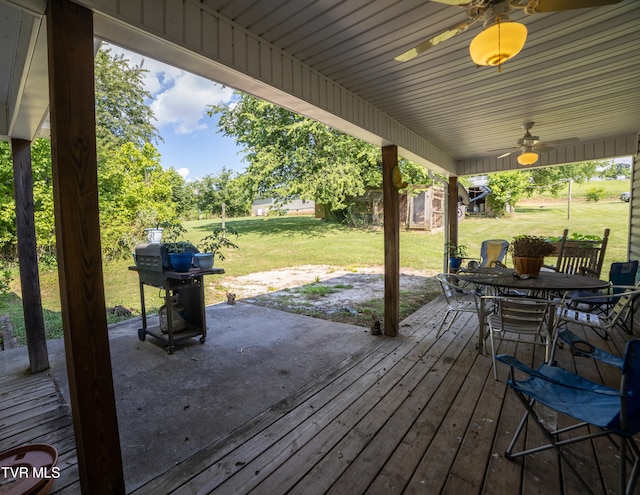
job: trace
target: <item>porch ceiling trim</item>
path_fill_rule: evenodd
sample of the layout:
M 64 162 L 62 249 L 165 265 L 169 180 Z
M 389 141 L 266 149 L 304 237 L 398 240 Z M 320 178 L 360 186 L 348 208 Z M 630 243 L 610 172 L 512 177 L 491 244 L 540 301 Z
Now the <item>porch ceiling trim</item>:
M 541 153 L 538 162 L 532 167 L 522 167 L 517 163 L 518 150 L 501 160 L 494 157 L 482 159 L 459 160 L 456 174 L 460 176 L 469 175 L 474 175 L 511 170 L 520 170 L 561 164 L 610 159 L 617 157 L 634 155 L 637 150 L 638 135 L 633 135 L 588 141 L 581 141 L 570 146 L 558 147 L 550 151 Z
M 428 141 L 380 110 L 288 54 L 200 3 L 188 0 L 180 0 L 164 3 L 165 9 L 144 9 L 142 1 L 121 2 L 114 0 L 77 0 L 78 3 L 94 11 L 94 27 L 96 36 L 112 43 L 122 45 L 122 40 L 127 40 L 128 48 L 142 54 L 227 85 L 279 105 L 379 146 L 394 144 L 398 146 L 400 154 L 428 168 L 448 175 L 456 172 L 455 160 Z

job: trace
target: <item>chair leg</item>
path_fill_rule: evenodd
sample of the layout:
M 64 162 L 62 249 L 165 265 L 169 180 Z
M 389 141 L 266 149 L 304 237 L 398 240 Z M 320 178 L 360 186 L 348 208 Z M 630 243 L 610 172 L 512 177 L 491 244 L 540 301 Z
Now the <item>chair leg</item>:
M 518 457 L 512 454 L 515 444 L 524 428 L 525 428 L 528 422 L 529 412 L 526 410 L 507 449 L 505 452 L 505 458 L 512 461 L 514 457 Z M 534 402 L 533 398 L 530 402 L 530 405 L 533 407 Z
M 495 347 L 494 340 L 494 331 L 490 328 L 489 335 L 490 333 L 490 338 L 492 357 L 492 365 L 494 377 L 494 380 L 498 380 L 497 374 L 496 357 Z
M 454 311 L 450 309 L 445 314 L 442 319 L 436 335 L 436 339 L 445 331 L 448 331 L 451 326 L 456 319 L 459 314 L 459 313 Z M 453 317 L 449 322 L 444 331 L 442 330 L 443 327 L 447 319 L 447 317 L 452 313 L 453 313 Z
M 626 439 L 622 439 L 622 443 L 626 445 L 628 441 L 632 451 L 631 454 L 635 460 L 629 459 L 633 464 L 628 482 L 626 480 L 626 472 L 624 464 L 626 463 L 626 454 L 623 456 L 623 449 L 621 445 L 621 461 L 624 467 L 621 467 L 620 480 L 620 493 L 624 493 L 627 495 L 631 495 L 634 493 L 635 487 L 640 471 L 640 452 L 633 438 Z M 626 446 L 624 450 L 626 452 Z
M 521 422 L 522 427 L 529 414 L 550 444 L 514 453 L 508 450 L 514 448 L 511 444 L 504 456 L 509 460 L 513 460 L 514 458 L 554 448 L 557 452 L 558 456 L 573 473 L 583 486 L 587 493 L 594 494 L 590 486 L 579 473 L 571 461 L 569 460 L 560 446 L 566 444 L 574 443 L 577 439 L 572 439 L 563 442 L 559 442 L 556 437 L 557 433 L 555 434 L 546 429 L 543 423 L 538 416 L 533 407 L 535 401 L 529 399 L 520 392 L 514 389 L 516 395 L 524 406 L 528 414 Z M 586 424 L 582 424 L 573 426 L 564 430 L 573 429 Z M 519 434 L 521 428 L 519 427 L 516 433 Z M 515 443 L 512 439 L 512 444 Z

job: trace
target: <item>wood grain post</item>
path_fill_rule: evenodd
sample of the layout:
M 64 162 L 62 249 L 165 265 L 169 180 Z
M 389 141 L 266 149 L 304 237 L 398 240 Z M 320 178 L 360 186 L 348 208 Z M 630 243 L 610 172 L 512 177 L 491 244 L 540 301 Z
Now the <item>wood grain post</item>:
M 51 125 L 52 162 L 60 291 L 67 367 L 81 490 L 87 494 L 124 494 L 125 490 L 110 355 L 104 291 L 99 222 L 94 84 L 93 19 L 90 11 L 67 0 L 48 1 L 47 14 L 49 93 Z
M 384 212 L 384 258 L 385 266 L 384 289 L 384 335 L 389 336 L 397 336 L 399 327 L 400 285 L 399 236 L 400 215 L 399 210 L 399 195 L 393 180 L 393 170 L 398 164 L 397 146 L 391 145 L 382 147 L 383 196 Z
M 448 229 L 448 242 L 455 245 L 458 245 L 458 178 L 453 176 L 449 178 L 448 193 L 448 213 L 449 225 L 445 227 Z M 446 264 L 448 272 L 448 261 Z
M 22 301 L 31 373 L 40 372 L 49 369 L 49 364 L 44 325 L 39 278 L 34 215 L 33 184 L 30 141 L 18 139 L 11 139 L 14 179 L 14 193 L 20 277 L 21 281 Z

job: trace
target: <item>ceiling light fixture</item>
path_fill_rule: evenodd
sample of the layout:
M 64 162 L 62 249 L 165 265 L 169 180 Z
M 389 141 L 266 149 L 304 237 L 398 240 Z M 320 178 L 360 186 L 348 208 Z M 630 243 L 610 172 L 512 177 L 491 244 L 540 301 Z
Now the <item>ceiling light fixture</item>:
M 528 165 L 532 165 L 537 162 L 539 157 L 538 153 L 530 151 L 524 151 L 519 155 L 517 157 L 517 162 L 521 165 L 525 166 Z
M 511 21 L 509 17 L 508 2 L 492 4 L 492 8 L 485 12 L 484 30 L 475 37 L 470 44 L 469 49 L 471 58 L 476 65 L 485 66 L 498 66 L 500 72 L 503 63 L 512 58 L 520 52 L 525 44 L 527 36 L 527 27 L 520 23 Z

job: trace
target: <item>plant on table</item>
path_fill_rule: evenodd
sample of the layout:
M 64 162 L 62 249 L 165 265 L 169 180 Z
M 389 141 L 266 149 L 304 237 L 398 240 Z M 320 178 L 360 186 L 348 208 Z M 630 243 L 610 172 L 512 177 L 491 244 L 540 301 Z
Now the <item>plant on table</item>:
M 548 242 L 546 238 L 540 236 L 524 235 L 515 236 L 509 247 L 513 259 L 515 270 L 518 274 L 523 275 L 537 276 L 539 273 L 544 261 L 544 257 L 550 255 L 554 252 L 555 248 L 552 243 Z
M 445 246 L 448 254 L 450 267 L 451 270 L 458 270 L 462 262 L 462 259 L 467 256 L 468 249 L 465 245 L 448 242 Z
M 237 249 L 240 247 L 228 238 L 228 234 L 237 237 L 239 236 L 236 230 L 230 227 L 226 228 L 218 227 L 213 230 L 212 233 L 202 238 L 197 247 L 204 253 L 211 253 L 214 257 L 218 257 L 222 262 L 225 258 L 224 249 Z
M 170 223 L 165 229 L 165 237 L 167 241 L 165 245 L 171 264 L 175 271 L 182 272 L 188 271 L 191 266 L 194 252 L 196 251 L 195 247 L 189 242 L 182 239 L 183 234 L 188 231 L 179 223 Z
M 525 235 L 519 235 L 514 237 L 513 241 L 510 243 L 509 250 L 512 256 L 534 258 L 543 258 L 553 253 L 555 247 L 543 237 L 539 236 Z

